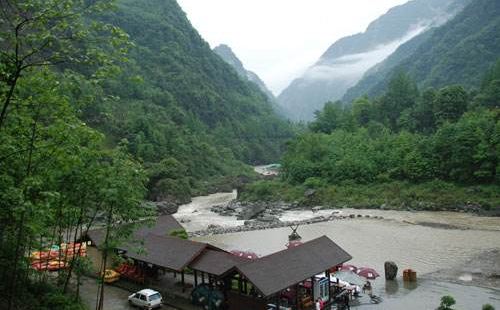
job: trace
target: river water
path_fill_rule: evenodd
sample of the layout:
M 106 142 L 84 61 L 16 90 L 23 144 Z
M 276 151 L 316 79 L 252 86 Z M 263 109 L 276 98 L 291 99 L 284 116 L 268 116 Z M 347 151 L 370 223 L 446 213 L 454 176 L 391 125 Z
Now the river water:
M 439 297 L 451 293 L 457 300 L 457 309 L 480 309 L 482 304 L 489 303 L 500 308 L 500 291 L 432 280 L 425 276 L 440 270 L 457 268 L 476 255 L 490 249 L 500 248 L 500 218 L 480 217 L 468 214 L 445 212 L 408 212 L 373 210 L 357 210 L 345 209 L 339 211 L 345 214 L 354 214 L 383 216 L 384 220 L 361 217 L 300 226 L 298 232 L 305 241 L 326 235 L 354 257 L 350 262 L 355 265 L 372 267 L 382 273 L 384 261 L 391 260 L 397 263 L 400 269 L 411 268 L 417 271 L 419 278 L 417 287 L 407 287 L 401 282 L 390 282 L 386 284 L 382 277 L 375 281 L 375 292 L 384 298 L 384 302 L 378 305 L 370 305 L 368 301 L 360 300 L 359 309 L 434 309 L 439 303 Z M 260 255 L 266 255 L 284 249 L 291 231 L 288 227 L 274 229 L 242 232 L 200 237 L 195 240 L 207 242 L 227 250 L 239 249 L 252 251 Z M 178 213 L 174 215 L 190 231 L 205 229 L 210 223 L 228 227 L 244 224 L 233 217 L 221 216 L 210 211 L 211 206 L 226 204 L 237 195 L 233 192 L 194 198 L 192 203 L 180 207 Z M 319 211 L 315 213 L 309 210 L 297 210 L 284 213 L 279 219 L 284 220 L 294 220 L 332 214 L 332 210 Z M 443 229 L 435 225 L 445 225 L 453 229 Z M 463 278 L 469 278 L 473 275 L 467 274 Z

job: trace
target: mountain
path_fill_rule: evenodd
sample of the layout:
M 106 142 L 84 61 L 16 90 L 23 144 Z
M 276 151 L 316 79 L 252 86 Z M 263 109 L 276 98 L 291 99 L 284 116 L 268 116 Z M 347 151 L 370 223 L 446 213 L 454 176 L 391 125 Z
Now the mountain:
M 119 0 L 116 9 L 105 16 L 105 21 L 122 29 L 128 34 L 132 43 L 128 61 L 120 68 L 121 74 L 117 80 L 109 80 L 104 90 L 109 100 L 87 107 L 83 113 L 86 121 L 106 134 L 111 145 L 126 139 L 129 151 L 143 162 L 150 173 L 149 191 L 152 199 L 162 199 L 173 193 L 185 196 L 194 191 L 203 190 L 220 177 L 235 176 L 245 171 L 242 162 L 249 164 L 273 162 L 279 158 L 286 139 L 292 136 L 290 125 L 275 114 L 265 94 L 252 83 L 239 78 L 235 70 L 215 54 L 190 23 L 185 14 L 175 0 Z M 224 186 L 231 185 L 227 182 L 223 182 Z
M 347 90 L 359 81 L 367 70 L 384 60 L 395 51 L 399 46 L 431 28 L 444 23 L 461 10 L 469 0 L 414 0 L 405 4 L 392 8 L 385 14 L 370 24 L 365 32 L 340 39 L 329 48 L 314 65 L 309 68 L 301 77 L 293 81 L 278 97 L 279 104 L 287 111 L 290 118 L 297 120 L 312 120 L 315 110 L 321 110 L 325 102 L 341 99 Z
M 433 87 L 437 88 L 449 84 L 460 84 L 469 88 L 481 86 L 482 74 L 495 63 L 500 56 L 500 1 L 476 0 L 465 8 L 461 13 L 444 25 L 434 30 L 424 37 L 418 37 L 402 46 L 389 58 L 379 65 L 377 69 L 367 73 L 363 79 L 354 87 L 348 91 L 344 99 L 349 101 L 361 95 L 378 96 L 384 91 L 390 78 L 398 72 L 403 71 L 413 78 L 421 88 Z
M 230 65 L 235 69 L 239 76 L 247 80 L 256 84 L 260 89 L 263 92 L 267 95 L 270 100 L 275 101 L 276 99 L 275 97 L 265 84 L 260 78 L 257 74 L 249 70 L 245 69 L 244 65 L 229 46 L 224 44 L 220 44 L 212 50 L 221 57 L 224 61 Z
M 391 73 L 393 69 L 406 59 L 413 55 L 414 52 L 428 39 L 429 39 L 434 31 L 434 29 L 431 29 L 423 33 L 403 44 L 392 54 L 385 59 L 385 60 L 371 68 L 365 73 L 360 81 L 354 86 L 348 89 L 342 99 L 343 102 L 349 103 L 353 100 L 364 95 L 367 95 L 371 97 L 382 94 L 386 89 L 389 79 L 388 77 Z

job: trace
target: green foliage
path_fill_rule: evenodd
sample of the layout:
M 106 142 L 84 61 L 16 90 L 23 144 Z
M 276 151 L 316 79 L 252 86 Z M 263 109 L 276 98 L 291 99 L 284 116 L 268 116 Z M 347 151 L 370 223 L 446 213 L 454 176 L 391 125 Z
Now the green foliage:
M 390 84 L 386 94 L 373 102 L 365 97 L 354 102 L 351 108 L 331 103 L 326 105 L 324 111 L 318 112 L 316 121 L 310 124 L 311 132 L 307 132 L 288 143 L 288 149 L 282 160 L 282 184 L 259 183 L 246 187 L 247 193 L 242 193 L 242 199 L 283 199 L 308 203 L 304 196 L 305 189 L 316 189 L 315 198 L 324 204 L 337 204 L 341 202 L 349 205 L 378 206 L 389 201 L 397 205 L 413 205 L 415 201 L 437 202 L 446 207 L 465 205 L 472 200 L 485 208 L 497 206 L 500 202 L 488 188 L 499 181 L 500 110 L 494 107 L 474 104 L 475 98 L 481 98 L 483 92 L 469 94 L 461 86 L 448 86 L 438 90 L 430 89 L 420 94 L 414 83 L 404 74 L 397 74 Z M 468 198 L 466 187 L 483 183 L 488 189 L 474 197 Z M 486 79 L 496 80 L 490 72 Z M 368 193 L 359 193 L 359 187 Z M 450 197 L 449 190 L 456 198 Z M 402 195 L 402 187 L 407 194 Z
M 278 201 L 297 202 L 303 205 L 308 205 L 312 204 L 340 208 L 344 207 L 369 209 L 378 208 L 383 205 L 385 209 L 404 210 L 410 208 L 416 210 L 434 211 L 443 210 L 458 210 L 471 211 L 468 206 L 473 205 L 481 206 L 486 210 L 499 204 L 500 189 L 495 185 L 485 185 L 465 186 L 437 180 L 417 183 L 405 181 L 392 181 L 384 175 L 379 175 L 374 183 L 362 184 L 351 182 L 344 182 L 340 184 L 326 184 L 316 188 L 315 198 L 313 202 L 305 196 L 305 192 L 309 189 L 305 184 L 291 185 L 278 180 L 270 181 L 261 181 L 246 185 L 240 193 L 240 199 L 248 201 Z M 261 195 L 264 190 L 266 195 Z
M 480 92 L 475 99 L 475 104 L 489 108 L 500 108 L 500 60 L 498 60 L 496 64 L 487 74 L 483 80 Z
M 151 177 L 148 188 L 150 199 L 172 199 L 176 201 L 185 201 L 191 193 L 199 192 L 206 188 L 205 183 L 227 176 L 236 178 L 240 173 L 251 174 L 250 169 L 242 164 L 267 163 L 277 161 L 284 148 L 284 141 L 293 136 L 292 125 L 278 118 L 275 114 L 266 96 L 252 83 L 240 79 L 234 70 L 212 51 L 208 45 L 193 28 L 175 0 L 136 1 L 125 0 L 118 3 L 116 10 L 99 19 L 125 30 L 134 44 L 128 56 L 130 61 L 120 66 L 122 74 L 118 78 L 106 81 L 103 90 L 106 100 L 95 102 L 84 107 L 82 116 L 88 123 L 104 132 L 111 147 L 123 139 L 128 140 L 128 151 L 144 163 Z M 177 169 L 169 172 L 162 169 Z M 169 161 L 170 168 L 164 166 Z
M 189 237 L 187 231 L 184 229 L 180 229 L 178 230 L 174 230 L 169 233 L 170 236 L 179 237 L 177 238 L 186 239 L 186 241 Z
M 324 108 L 322 110 L 315 113 L 316 117 L 315 121 L 310 123 L 310 129 L 314 132 L 319 132 L 328 134 L 338 129 L 346 129 L 352 128 L 352 122 L 351 113 L 348 111 L 346 111 L 344 106 L 341 102 L 337 102 L 333 103 L 330 102 L 325 104 Z
M 23 0 L 10 2 L 2 10 L 10 20 L 0 22 L 0 112 L 0 275 L 4 280 L 0 285 L 1 302 L 8 309 L 81 309 L 81 305 L 68 293 L 72 272 L 79 278 L 86 263 L 75 258 L 67 262 L 71 268 L 50 278 L 31 269 L 26 255 L 31 251 L 43 249 L 62 242 L 67 238 L 73 241 L 96 224 L 98 215 L 105 215 L 108 229 L 119 221 L 133 222 L 146 214 L 140 206 L 145 193 L 145 171 L 126 151 L 126 143 L 117 143 L 115 148 L 103 148 L 103 135 L 80 120 L 79 108 L 104 99 L 100 90 L 103 81 L 114 77 L 118 64 L 122 63 L 129 43 L 127 37 L 120 29 L 101 22 L 89 22 L 90 16 L 97 16 L 111 5 L 111 1 L 92 2 Z M 115 237 L 111 233 L 107 238 L 110 245 Z M 34 301 L 27 303 L 23 296 Z
M 358 126 L 362 127 L 366 126 L 369 122 L 375 118 L 374 112 L 375 113 L 373 105 L 367 97 L 360 97 L 352 103 L 352 115 L 354 119 Z
M 455 300 L 452 296 L 444 296 L 441 299 L 441 301 L 440 306 L 436 309 L 439 310 L 453 310 L 452 306 L 455 305 L 456 301 Z
M 483 305 L 482 310 L 495 310 L 495 309 L 492 305 L 488 304 L 484 304 L 486 305 Z
M 446 122 L 454 122 L 458 120 L 461 116 L 467 109 L 468 101 L 468 95 L 464 88 L 460 86 L 449 86 L 440 90 L 436 95 L 434 102 L 434 115 L 438 124 L 442 124 Z
M 395 130 L 398 128 L 397 123 L 400 116 L 403 111 L 415 105 L 416 100 L 418 97 L 418 90 L 415 82 L 402 72 L 397 72 L 390 81 L 386 93 L 380 98 L 379 105 L 379 111 L 381 115 L 381 120 L 387 120 L 389 128 Z
M 24 303 L 23 309 L 51 310 L 55 309 L 80 310 L 85 310 L 87 309 L 83 304 L 64 293 L 58 288 L 51 285 L 43 284 L 45 285 L 35 284 L 28 287 L 30 294 L 25 296 L 21 295 L 15 295 Z

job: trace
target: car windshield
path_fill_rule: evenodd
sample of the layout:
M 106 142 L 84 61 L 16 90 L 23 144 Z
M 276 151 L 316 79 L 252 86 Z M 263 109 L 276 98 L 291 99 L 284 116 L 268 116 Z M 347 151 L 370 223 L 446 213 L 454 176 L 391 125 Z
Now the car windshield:
M 149 300 L 153 301 L 154 300 L 161 299 L 161 295 L 158 293 L 156 293 L 154 294 L 150 296 L 149 295 Z

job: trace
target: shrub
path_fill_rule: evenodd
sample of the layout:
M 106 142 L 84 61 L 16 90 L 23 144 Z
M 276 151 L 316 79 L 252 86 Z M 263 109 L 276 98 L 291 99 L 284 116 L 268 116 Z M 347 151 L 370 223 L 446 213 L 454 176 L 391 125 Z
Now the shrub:
M 451 296 L 447 295 L 448 296 L 443 296 L 441 299 L 441 303 L 437 310 L 453 310 L 452 306 L 456 303 L 455 299 Z

